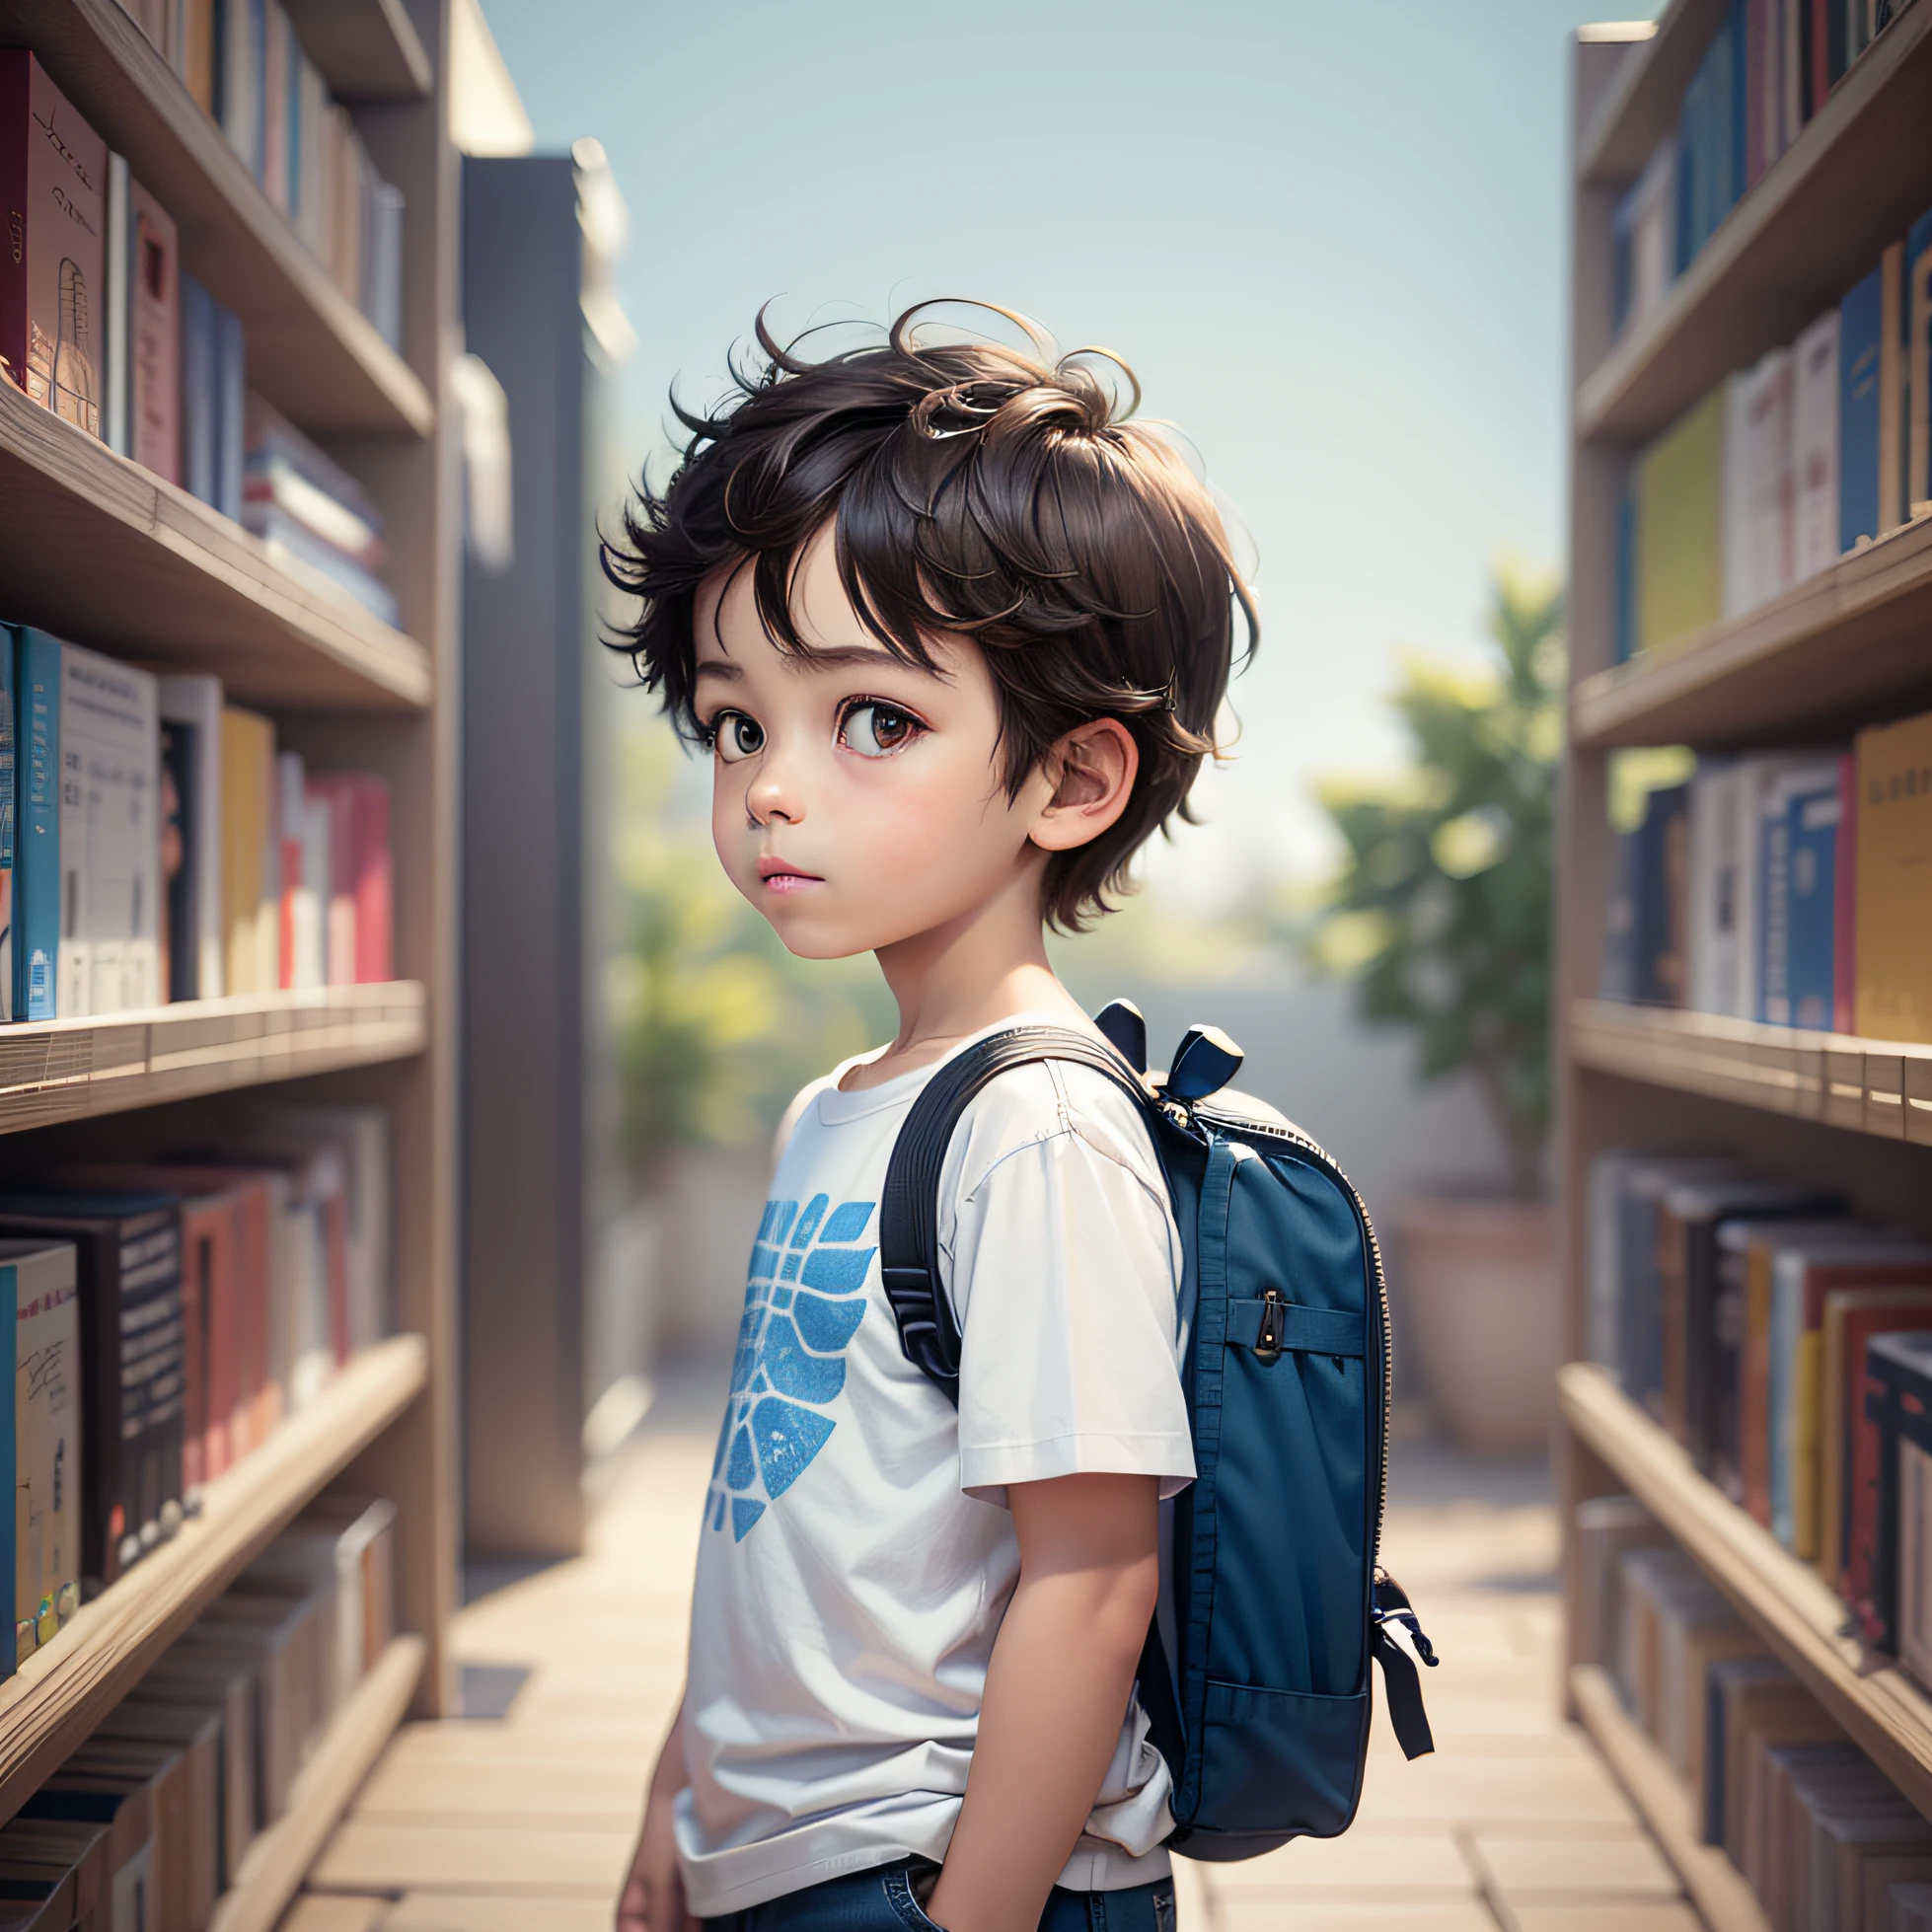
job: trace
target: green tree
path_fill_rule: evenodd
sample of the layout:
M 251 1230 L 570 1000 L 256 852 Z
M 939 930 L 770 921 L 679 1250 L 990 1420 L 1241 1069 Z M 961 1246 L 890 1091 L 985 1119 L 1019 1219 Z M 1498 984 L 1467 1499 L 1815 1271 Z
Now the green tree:
M 1489 630 L 1497 654 L 1490 664 L 1471 671 L 1410 655 L 1393 702 L 1413 740 L 1411 767 L 1392 781 L 1328 780 L 1317 791 L 1344 844 L 1345 859 L 1312 932 L 1310 951 L 1319 966 L 1356 978 L 1365 1018 L 1413 1028 L 1420 1038 L 1422 1077 L 1432 1080 L 1465 1069 L 1474 1075 L 1508 1150 L 1514 1188 L 1525 1197 L 1538 1192 L 1551 1106 L 1550 1034 L 1553 832 L 1566 662 L 1561 589 L 1507 566 L 1495 575 Z

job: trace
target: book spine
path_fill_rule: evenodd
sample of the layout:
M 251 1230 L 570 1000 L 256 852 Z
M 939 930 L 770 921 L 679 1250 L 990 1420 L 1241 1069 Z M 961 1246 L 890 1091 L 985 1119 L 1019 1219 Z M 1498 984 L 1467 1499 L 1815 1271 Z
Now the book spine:
M 130 199 L 134 271 L 131 277 L 130 378 L 131 451 L 136 461 L 167 482 L 179 483 L 182 479 L 182 413 L 180 279 L 178 232 L 174 222 L 137 182 L 132 184 Z
M 217 437 L 214 507 L 237 523 L 242 519 L 246 475 L 246 367 L 244 328 L 239 318 L 230 311 L 215 304 L 215 432 Z
M 1767 24 L 1777 0 L 1746 0 L 1745 69 L 1745 187 L 1753 186 L 1765 171 L 1768 139 L 1767 93 L 1772 37 Z
M 1880 459 L 1882 442 L 1880 369 L 1884 334 L 1882 271 L 1876 269 L 1853 289 L 1840 306 L 1839 398 L 1840 552 L 1847 552 L 1880 533 Z
M 388 785 L 380 779 L 365 775 L 357 781 L 355 886 L 356 982 L 364 984 L 390 983 L 395 977 L 393 946 L 394 913 L 394 873 L 390 832 L 391 800 Z
M 1906 441 L 1906 510 L 1914 518 L 1932 508 L 1932 212 L 1920 217 L 1909 231 L 1905 254 L 1906 336 L 1904 382 L 1909 414 Z
M 181 1409 L 181 1485 L 184 1498 L 193 1495 L 209 1477 L 207 1446 L 209 1407 L 208 1395 L 209 1320 L 213 1295 L 212 1273 L 216 1234 L 205 1224 L 223 1214 L 222 1208 L 198 1203 L 181 1214 L 178 1302 L 181 1340 L 178 1401 Z
M 27 384 L 29 299 L 27 271 L 27 252 L 29 211 L 28 169 L 31 136 L 30 80 L 33 56 L 24 49 L 0 48 L 0 211 L 4 211 L 7 232 L 0 239 L 0 373 L 24 391 Z
M 0 1553 L 0 1591 L 15 1609 L 15 1642 L 0 1645 L 0 1679 L 13 1674 L 21 1659 L 33 1649 L 35 1622 L 31 1607 L 22 1629 L 22 1596 L 32 1588 L 31 1552 L 32 1499 L 24 1483 L 25 1465 L 20 1438 L 26 1419 L 22 1388 L 27 1378 L 17 1364 L 15 1375 L 4 1378 L 6 1394 L 0 1420 L 0 1494 L 12 1495 L 14 1503 L 14 1533 L 4 1539 L 4 1553 Z M 18 1336 L 20 1321 L 19 1267 L 15 1262 L 0 1263 L 0 1331 Z
M 103 438 L 117 455 L 130 455 L 129 341 L 133 306 L 130 271 L 134 260 L 130 238 L 129 174 L 125 157 L 110 153 L 106 188 L 106 235 L 103 314 L 105 346 Z
M 1847 753 L 1839 758 L 1839 817 L 1836 829 L 1833 872 L 1832 1030 L 1844 1035 L 1855 1031 L 1854 995 L 1856 980 L 1856 851 L 1858 800 L 1856 754 Z
M 1878 534 L 1888 533 L 1905 521 L 1904 481 L 1907 406 L 1905 387 L 1905 330 L 1907 321 L 1904 278 L 1904 244 L 1896 243 L 1884 250 L 1880 273 L 1880 344 L 1878 398 Z
M 139 1217 L 125 1224 L 120 1243 L 115 1361 L 119 1396 L 112 1413 L 122 1443 L 120 1507 L 123 1529 L 113 1557 L 123 1570 L 179 1520 L 182 1495 L 185 1366 L 180 1210 L 172 1210 Z
M 17 636 L 11 626 L 0 625 L 0 1022 L 14 1018 L 13 953 L 15 932 L 15 878 L 19 769 L 19 749 L 17 739 Z
M 202 1285 L 206 1408 L 203 1465 L 207 1481 L 221 1476 L 247 1449 L 243 1362 L 246 1313 L 239 1300 L 245 1257 L 246 1206 L 233 1194 L 221 1202 L 221 1226 L 206 1236 Z
M 60 918 L 60 643 L 42 632 L 23 628 L 16 635 L 17 721 L 14 973 L 13 1013 L 29 1021 L 57 1017 L 57 963 Z
M 215 310 L 212 299 L 195 279 L 184 272 L 179 277 L 180 322 L 182 483 L 192 495 L 211 506 L 217 504 L 217 355 Z

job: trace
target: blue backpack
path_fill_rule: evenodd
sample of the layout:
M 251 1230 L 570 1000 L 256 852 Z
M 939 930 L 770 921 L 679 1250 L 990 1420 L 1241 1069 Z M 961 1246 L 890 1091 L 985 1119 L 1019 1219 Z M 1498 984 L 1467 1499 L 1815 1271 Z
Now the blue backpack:
M 1143 1106 L 1168 1184 L 1183 1247 L 1182 1363 L 1198 1477 L 1172 1505 L 1171 1550 L 1163 1550 L 1161 1601 L 1137 1674 L 1141 1703 L 1173 1779 L 1174 1848 L 1198 1860 L 1242 1860 L 1300 1836 L 1335 1836 L 1351 1823 L 1360 1798 L 1372 1714 L 1371 1659 L 1381 1665 L 1396 1739 L 1410 1759 L 1433 1749 L 1414 1658 L 1389 1629 L 1399 1623 L 1426 1664 L 1437 1661 L 1401 1591 L 1376 1563 L 1385 1490 L 1389 1381 L 1388 1310 L 1379 1251 L 1360 1198 L 1323 1151 L 1269 1107 L 1224 1090 L 1243 1056 L 1217 1028 L 1191 1027 L 1163 1078 L 1146 1080 L 1146 1022 L 1128 1002 L 1114 1002 L 1096 1020 L 1120 1057 L 1073 1030 L 1025 1024 L 986 1038 L 942 1066 L 916 1100 L 891 1155 L 880 1212 L 880 1265 L 906 1356 L 956 1404 L 960 1336 L 937 1267 L 937 1190 L 948 1142 L 966 1106 L 997 1075 L 1037 1060 L 1065 1060 L 1102 1072 Z

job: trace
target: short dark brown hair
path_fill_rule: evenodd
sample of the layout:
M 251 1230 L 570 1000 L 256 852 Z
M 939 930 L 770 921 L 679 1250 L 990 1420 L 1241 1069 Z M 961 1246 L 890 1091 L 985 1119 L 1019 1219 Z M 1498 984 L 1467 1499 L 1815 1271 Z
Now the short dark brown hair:
M 830 523 L 843 589 L 867 629 L 901 661 L 934 669 L 928 638 L 962 633 L 981 645 L 996 688 L 1006 785 L 1013 796 L 1063 734 L 1099 716 L 1122 720 L 1139 746 L 1139 772 L 1122 818 L 1089 845 L 1052 855 L 1043 889 L 1043 918 L 1072 931 L 1112 909 L 1138 848 L 1185 807 L 1201 760 L 1216 749 L 1215 727 L 1232 664 L 1234 608 L 1244 612 L 1250 650 L 1258 629 L 1213 499 L 1160 427 L 1117 418 L 1112 395 L 1077 351 L 1064 358 L 1021 317 L 1038 356 L 986 341 L 922 343 L 910 309 L 891 326 L 884 342 L 808 360 L 756 324 L 761 360 L 732 368 L 736 393 L 708 416 L 672 407 L 691 435 L 662 490 L 642 482 L 602 560 L 611 582 L 641 601 L 636 620 L 612 635 L 684 735 L 696 738 L 694 617 L 702 584 L 721 567 L 751 567 L 759 618 L 780 649 L 807 653 L 790 602 L 800 553 Z

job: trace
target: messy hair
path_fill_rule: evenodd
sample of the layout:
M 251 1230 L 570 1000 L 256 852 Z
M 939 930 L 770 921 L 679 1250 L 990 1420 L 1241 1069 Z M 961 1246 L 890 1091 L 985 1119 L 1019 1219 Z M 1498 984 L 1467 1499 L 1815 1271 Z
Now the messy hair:
M 880 342 L 809 360 L 757 324 L 758 360 L 733 363 L 734 394 L 707 416 L 671 405 L 690 435 L 662 490 L 642 482 L 601 559 L 611 582 L 641 602 L 634 621 L 611 636 L 686 737 L 702 737 L 694 709 L 695 615 L 702 585 L 716 571 L 751 569 L 758 616 L 778 649 L 809 655 L 793 614 L 793 580 L 804 547 L 830 524 L 842 587 L 864 626 L 899 660 L 932 671 L 931 638 L 949 632 L 980 645 L 996 688 L 1005 784 L 1013 797 L 1065 733 L 1101 716 L 1121 720 L 1138 745 L 1139 771 L 1121 819 L 1089 844 L 1051 855 L 1043 887 L 1043 917 L 1073 931 L 1112 909 L 1139 847 L 1180 815 L 1202 759 L 1216 750 L 1215 727 L 1232 664 L 1234 608 L 1242 610 L 1250 650 L 1258 628 L 1213 498 L 1160 427 L 1128 420 L 1088 362 L 1105 355 L 1140 390 L 1119 358 L 1092 349 L 1062 357 L 1033 324 L 1003 310 L 1033 341 L 1033 356 L 990 341 L 924 342 L 913 325 L 924 304 L 899 316 Z

